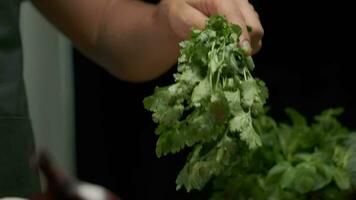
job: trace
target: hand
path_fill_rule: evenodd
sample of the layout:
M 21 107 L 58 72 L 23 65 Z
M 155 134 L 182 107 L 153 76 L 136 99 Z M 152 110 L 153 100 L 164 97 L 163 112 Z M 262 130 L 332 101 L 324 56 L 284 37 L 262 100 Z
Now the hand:
M 257 13 L 251 4 L 246 0 L 162 0 L 157 9 L 158 17 L 166 23 L 180 40 L 188 39 L 191 27 L 195 27 L 200 29 L 204 28 L 207 17 L 216 14 L 224 15 L 230 22 L 238 25 L 244 30 L 240 38 L 240 46 L 246 49 L 249 54 L 254 54 L 260 50 L 262 43 L 262 38 L 264 32 Z M 247 26 L 251 26 L 252 31 L 248 33 Z

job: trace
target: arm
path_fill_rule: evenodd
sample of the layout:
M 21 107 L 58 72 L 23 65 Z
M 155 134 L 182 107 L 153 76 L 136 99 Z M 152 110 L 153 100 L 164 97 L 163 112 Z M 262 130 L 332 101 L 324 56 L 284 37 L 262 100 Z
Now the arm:
M 176 62 L 179 51 L 178 42 L 183 39 L 187 38 L 189 31 L 192 26 L 200 28 L 204 27 L 206 16 L 217 13 L 224 14 L 233 22 L 245 26 L 246 23 L 243 17 L 245 11 L 239 10 L 238 2 L 244 2 L 240 5 L 249 4 L 247 0 L 162 0 L 158 6 L 149 4 L 136 0 L 73 0 L 69 1 L 57 0 L 33 0 L 33 2 L 44 15 L 73 41 L 77 48 L 87 56 L 95 61 L 117 77 L 121 79 L 136 82 L 149 80 L 157 77 L 164 73 Z M 246 41 L 251 40 L 246 30 L 244 36 Z M 258 38 L 260 40 L 262 36 Z
M 73 0 L 69 1 L 57 0 L 32 0 L 38 9 L 54 24 L 70 38 L 79 50 L 105 68 L 114 75 L 121 79 L 133 81 L 145 81 L 157 77 L 169 69 L 174 63 L 178 54 L 178 40 L 171 30 L 159 24 L 155 17 L 155 11 L 156 7 L 139 1 L 127 0 Z

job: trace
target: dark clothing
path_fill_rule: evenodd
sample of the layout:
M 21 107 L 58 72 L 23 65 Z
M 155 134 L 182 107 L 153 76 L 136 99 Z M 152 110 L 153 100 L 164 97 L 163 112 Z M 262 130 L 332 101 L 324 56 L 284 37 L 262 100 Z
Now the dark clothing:
M 29 160 L 34 148 L 33 136 L 28 111 L 23 76 L 22 53 L 19 25 L 19 11 L 20 1 L 14 0 L 1 0 L 0 3 L 0 198 L 6 196 L 11 196 L 28 197 L 34 193 L 39 191 L 39 180 L 38 175 L 33 172 L 29 167 Z

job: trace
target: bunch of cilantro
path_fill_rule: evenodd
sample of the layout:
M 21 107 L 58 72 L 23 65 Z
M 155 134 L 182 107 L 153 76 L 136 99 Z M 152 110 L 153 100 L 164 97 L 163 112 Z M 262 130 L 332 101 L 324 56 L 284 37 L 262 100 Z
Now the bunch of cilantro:
M 308 124 L 307 120 L 299 113 L 292 109 L 286 109 L 286 112 L 290 119 L 291 123 L 278 123 L 266 115 L 262 115 L 254 122 L 256 127 L 264 134 L 261 134 L 263 146 L 255 151 L 248 152 L 241 150 L 244 154 L 241 158 L 240 163 L 216 178 L 213 182 L 213 191 L 211 200 L 246 200 L 250 199 L 257 200 L 305 200 L 309 199 L 322 200 L 336 200 L 355 199 L 355 195 L 354 191 L 356 184 L 356 134 L 351 132 L 340 124 L 336 117 L 342 113 L 342 109 L 330 109 L 323 112 L 317 116 L 312 124 Z
M 180 44 L 181 49 L 178 61 L 178 71 L 174 76 L 176 81 L 172 85 L 156 88 L 154 94 L 144 99 L 144 107 L 152 112 L 152 118 L 158 125 L 155 132 L 158 136 L 156 151 L 158 157 L 164 156 L 170 153 L 176 153 L 187 147 L 191 150 L 185 165 L 176 178 L 177 190 L 183 187 L 188 191 L 195 189 L 201 190 L 209 182 L 213 182 L 212 199 L 224 199 L 302 199 L 314 191 L 325 190 L 325 195 L 343 195 L 342 191 L 349 189 L 356 178 L 352 178 L 352 173 L 356 175 L 356 166 L 355 151 L 350 143 L 352 136 L 355 143 L 356 138 L 337 122 L 334 116 L 339 114 L 339 110 L 330 110 L 317 117 L 317 123 L 309 127 L 304 118 L 294 110 L 287 110 L 294 125 L 278 124 L 271 118 L 267 116 L 264 108 L 268 95 L 268 91 L 263 81 L 253 77 L 251 73 L 254 67 L 251 57 L 246 56 L 245 50 L 237 46 L 242 29 L 238 26 L 231 24 L 222 16 L 211 16 L 208 21 L 204 30 L 193 29 L 189 40 L 185 41 Z

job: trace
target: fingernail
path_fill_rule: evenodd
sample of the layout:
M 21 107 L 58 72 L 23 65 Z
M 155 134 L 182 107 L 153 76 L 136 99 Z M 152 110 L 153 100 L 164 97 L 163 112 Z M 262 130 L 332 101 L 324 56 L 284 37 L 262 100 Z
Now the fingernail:
M 251 46 L 250 45 L 249 41 L 246 40 L 242 42 L 242 49 L 248 54 L 250 54 L 252 50 Z

